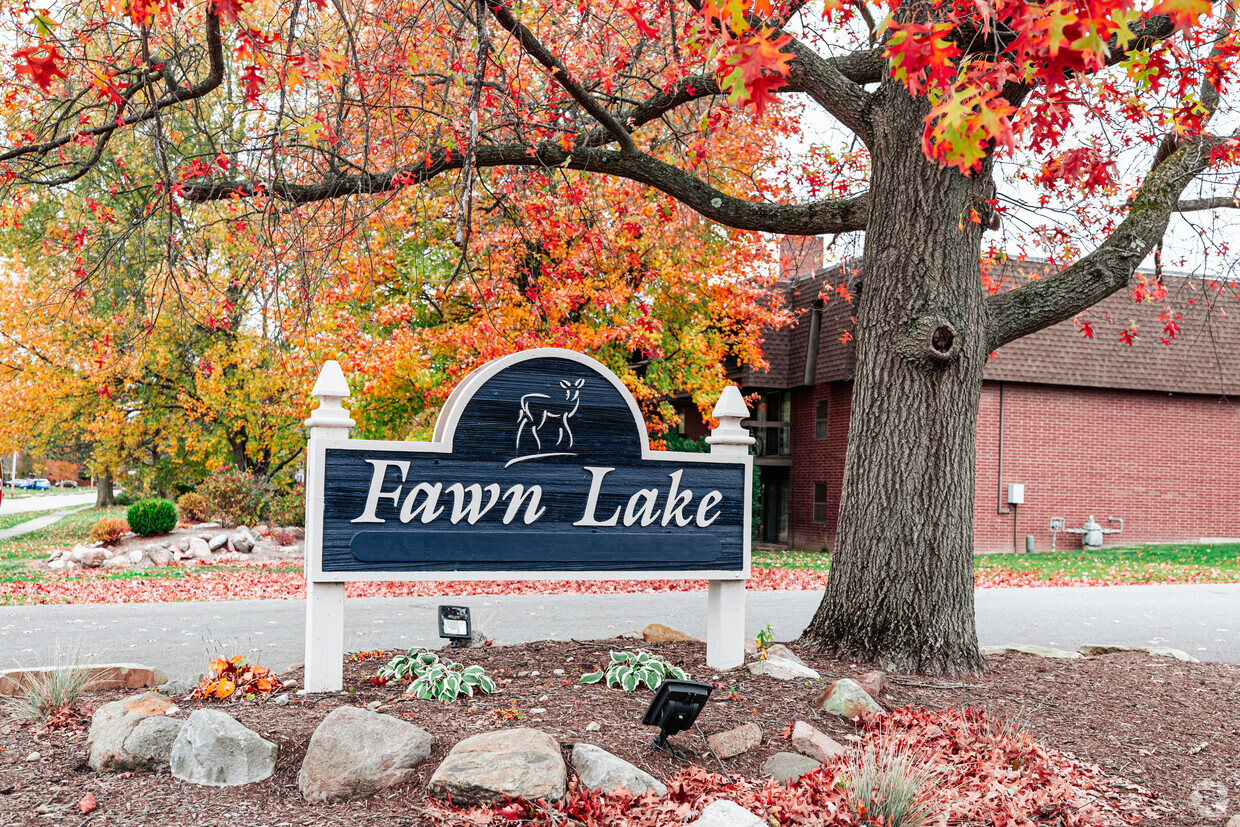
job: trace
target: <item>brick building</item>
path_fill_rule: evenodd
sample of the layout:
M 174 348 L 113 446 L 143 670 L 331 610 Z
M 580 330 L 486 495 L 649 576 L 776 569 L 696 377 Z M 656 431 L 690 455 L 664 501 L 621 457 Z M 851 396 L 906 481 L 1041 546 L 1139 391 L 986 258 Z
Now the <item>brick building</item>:
M 978 552 L 1025 550 L 1025 535 L 1033 535 L 1037 551 L 1051 550 L 1050 518 L 1063 517 L 1068 527 L 1080 527 L 1091 515 L 1105 528 L 1123 524 L 1123 534 L 1106 536 L 1105 545 L 1240 537 L 1240 346 L 1240 321 L 1206 307 L 1208 294 L 1199 281 L 1166 277 L 1168 304 L 1136 304 L 1124 290 L 1089 311 L 1096 335 L 1089 339 L 1069 320 L 1008 344 L 985 367 L 978 427 L 975 509 L 975 544 Z M 768 371 L 737 371 L 743 390 L 759 398 L 750 425 L 756 437 L 763 512 L 757 539 L 804 549 L 830 548 L 836 533 L 855 361 L 850 334 L 852 307 L 838 292 L 855 287 L 855 272 L 846 267 L 821 270 L 821 241 L 811 238 L 783 249 L 785 299 L 798 315 L 794 324 L 767 337 Z M 1203 298 L 1182 311 L 1181 332 L 1168 346 L 1161 343 L 1160 311 L 1187 304 L 1184 291 L 1195 291 Z M 1039 275 L 1039 264 L 1001 266 L 993 275 L 1014 284 Z M 1009 484 L 1024 484 L 1025 503 L 1013 509 L 1007 501 Z M 1131 346 L 1119 342 L 1119 332 L 1135 321 L 1139 335 Z M 1058 534 L 1057 549 L 1081 548 L 1079 535 Z M 692 422 L 686 433 L 696 436 L 701 422 Z

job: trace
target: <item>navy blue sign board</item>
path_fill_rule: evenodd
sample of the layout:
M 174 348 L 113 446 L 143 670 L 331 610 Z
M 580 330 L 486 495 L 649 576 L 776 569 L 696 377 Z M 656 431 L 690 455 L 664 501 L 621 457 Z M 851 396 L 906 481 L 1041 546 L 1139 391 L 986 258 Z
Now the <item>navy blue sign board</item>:
M 623 383 L 599 362 L 568 350 L 540 349 L 507 356 L 478 368 L 457 386 L 441 413 L 432 443 L 337 439 L 312 442 L 309 469 L 319 477 L 310 487 L 323 495 L 308 504 L 308 577 L 317 583 L 362 580 L 606 579 L 674 579 L 745 580 L 750 572 L 751 456 L 652 451 L 639 407 Z

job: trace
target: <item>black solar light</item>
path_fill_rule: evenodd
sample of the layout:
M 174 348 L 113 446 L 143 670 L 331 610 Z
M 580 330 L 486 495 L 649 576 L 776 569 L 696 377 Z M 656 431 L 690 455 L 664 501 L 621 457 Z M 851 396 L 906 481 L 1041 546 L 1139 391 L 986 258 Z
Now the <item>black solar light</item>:
M 655 697 L 649 706 L 642 721 L 643 725 L 659 727 L 661 732 L 650 747 L 666 751 L 679 758 L 686 757 L 667 742 L 668 736 L 677 734 L 692 726 L 706 702 L 713 688 L 710 684 L 674 679 L 663 680 Z
M 441 638 L 449 639 L 452 646 L 462 646 L 470 640 L 472 632 L 470 608 L 462 606 L 439 605 L 438 610 L 439 634 Z

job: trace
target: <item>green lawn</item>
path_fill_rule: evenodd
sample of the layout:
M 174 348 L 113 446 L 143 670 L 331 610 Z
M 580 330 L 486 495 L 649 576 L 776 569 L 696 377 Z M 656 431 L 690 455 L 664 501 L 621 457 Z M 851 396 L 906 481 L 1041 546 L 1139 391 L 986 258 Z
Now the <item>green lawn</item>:
M 1075 550 L 1053 553 L 983 555 L 975 558 L 975 568 L 978 572 L 993 571 L 1027 571 L 1048 577 L 1089 578 L 1112 579 L 1130 574 L 1145 573 L 1153 575 L 1178 570 L 1198 570 L 1204 574 L 1215 572 L 1223 576 L 1240 577 L 1240 544 L 1166 544 L 1092 550 Z
M 1073 550 L 1053 553 L 980 555 L 975 558 L 975 571 L 982 578 L 1016 572 L 1028 574 L 1034 579 L 1087 579 L 1115 582 L 1138 582 L 1144 580 L 1179 582 L 1187 580 L 1219 581 L 1240 580 L 1240 544 L 1166 544 L 1092 550 Z M 821 572 L 829 571 L 830 555 L 822 552 L 755 550 L 751 558 L 754 568 L 774 568 Z
M 92 524 L 105 517 L 114 517 L 124 519 L 128 510 L 124 506 L 101 509 L 89 508 L 70 514 L 51 526 L 8 540 L 0 541 L 0 570 L 10 571 L 23 566 L 28 559 L 40 559 L 46 556 L 48 548 L 56 546 L 67 546 L 86 541 Z M 30 514 L 8 515 L 14 518 L 21 517 L 28 520 L 56 512 L 35 512 Z

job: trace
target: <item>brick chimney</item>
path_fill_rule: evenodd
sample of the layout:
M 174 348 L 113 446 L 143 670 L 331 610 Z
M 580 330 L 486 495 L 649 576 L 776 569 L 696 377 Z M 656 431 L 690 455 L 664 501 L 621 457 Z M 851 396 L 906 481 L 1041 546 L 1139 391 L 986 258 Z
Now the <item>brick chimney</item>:
M 784 236 L 780 242 L 780 278 L 791 279 L 812 273 L 822 268 L 823 242 L 821 237 L 813 236 Z

